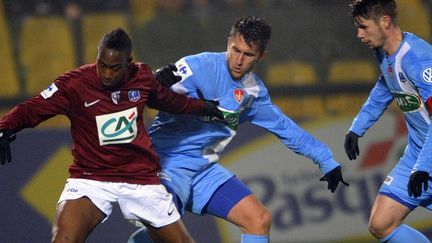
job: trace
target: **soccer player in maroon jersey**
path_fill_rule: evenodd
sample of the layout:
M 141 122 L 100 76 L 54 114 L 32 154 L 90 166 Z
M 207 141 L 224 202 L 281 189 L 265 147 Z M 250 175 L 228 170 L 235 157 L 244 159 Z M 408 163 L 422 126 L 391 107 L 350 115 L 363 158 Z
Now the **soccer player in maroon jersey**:
M 155 78 L 151 70 L 146 64 L 131 61 L 132 42 L 128 34 L 122 29 L 118 28 L 104 35 L 99 44 L 96 63 L 82 66 L 58 77 L 46 90 L 15 107 L 0 119 L 0 164 L 11 161 L 10 143 L 15 138 L 15 134 L 25 128 L 32 127 L 56 115 L 65 115 L 70 119 L 73 144 L 72 149 L 73 161 L 69 169 L 70 176 L 57 204 L 56 217 L 52 230 L 52 242 L 83 242 L 97 225 L 107 219 L 111 212 L 113 203 L 118 203 L 125 218 L 134 221 L 145 222 L 163 242 L 193 242 L 192 238 L 188 234 L 172 201 L 172 197 L 161 184 L 158 177 L 160 169 L 159 158 L 153 148 L 143 122 L 142 114 L 145 106 L 168 112 L 212 116 L 223 118 L 222 114 L 217 108 L 215 102 L 193 99 L 177 94 L 160 84 Z

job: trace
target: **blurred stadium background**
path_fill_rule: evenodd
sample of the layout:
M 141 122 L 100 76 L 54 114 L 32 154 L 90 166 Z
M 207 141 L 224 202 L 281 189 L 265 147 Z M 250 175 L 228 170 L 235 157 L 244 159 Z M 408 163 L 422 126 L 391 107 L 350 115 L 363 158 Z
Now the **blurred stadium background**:
M 134 43 L 134 59 L 146 62 L 154 69 L 187 55 L 205 51 L 224 51 L 231 24 L 241 15 L 255 15 L 266 19 L 273 27 L 272 38 L 268 46 L 268 55 L 265 61 L 258 66 L 256 72 L 267 84 L 273 100 L 289 116 L 331 145 L 338 160 L 346 161 L 343 151 L 343 136 L 352 118 L 360 108 L 378 75 L 378 69 L 371 51 L 356 39 L 356 30 L 348 16 L 347 0 L 122 0 L 0 0 L 0 116 L 17 104 L 42 91 L 60 74 L 82 64 L 94 62 L 96 58 L 96 45 L 103 34 L 119 26 L 125 28 L 132 36 Z M 49 240 L 51 220 L 54 216 L 54 207 L 67 175 L 67 167 L 70 162 L 68 121 L 62 117 L 56 117 L 40 125 L 37 129 L 22 131 L 13 145 L 14 162 L 0 169 L 0 242 L 45 242 Z M 399 7 L 399 21 L 403 30 L 413 32 L 427 40 L 432 41 L 432 0 L 397 0 Z M 360 225 L 352 223 L 359 228 L 350 235 L 326 227 L 342 220 L 344 216 L 335 216 L 335 221 L 317 220 L 313 223 L 327 230 L 328 235 L 320 240 L 290 231 L 287 224 L 278 224 L 287 227 L 276 227 L 273 239 L 278 242 L 320 241 L 369 241 L 365 218 Z M 198 242 L 236 242 L 239 233 L 211 217 L 199 217 L 187 215 L 185 220 Z M 246 135 L 239 135 L 230 146 L 224 159 L 237 172 L 244 170 L 238 158 L 254 151 L 264 150 L 269 143 L 262 130 L 246 126 Z M 111 219 L 97 229 L 88 242 L 126 242 L 127 236 L 134 231 L 133 227 L 123 221 L 116 211 Z M 398 125 L 399 118 L 391 107 L 388 120 L 395 128 L 393 133 L 381 136 L 374 134 L 370 144 L 397 136 L 404 132 Z M 388 156 L 380 159 L 389 163 L 373 170 L 385 174 L 398 156 Z M 418 218 L 411 219 L 426 232 L 431 231 L 431 226 Z M 397 155 L 403 143 L 393 150 L 393 144 L 383 148 L 391 154 Z M 148 124 L 156 112 L 149 110 L 144 115 Z M 384 150 L 371 151 L 375 161 Z M 370 203 L 376 190 L 372 190 L 366 208 L 370 208 Z M 339 126 L 339 135 L 327 131 Z M 256 165 L 251 173 L 260 173 L 261 167 Z M 317 168 L 307 166 L 298 170 L 309 169 L 315 173 Z M 285 221 L 290 221 L 295 215 L 285 215 Z M 307 225 L 302 225 L 301 230 L 310 232 Z M 290 161 L 285 167 L 289 168 L 296 161 Z M 302 160 L 297 157 L 288 157 L 292 160 Z M 384 130 L 391 126 L 383 123 Z M 362 171 L 356 167 L 353 171 Z M 282 153 L 276 157 L 286 156 Z M 245 151 L 243 155 L 237 151 Z

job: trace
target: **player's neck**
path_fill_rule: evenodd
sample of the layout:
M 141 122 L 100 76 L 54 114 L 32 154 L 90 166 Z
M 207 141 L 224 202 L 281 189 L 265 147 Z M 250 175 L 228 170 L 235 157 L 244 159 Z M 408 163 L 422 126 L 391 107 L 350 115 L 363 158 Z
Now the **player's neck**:
M 386 42 L 386 43 L 383 47 L 383 49 L 386 53 L 389 57 L 390 56 L 397 52 L 402 42 L 403 38 L 403 33 L 399 27 L 397 26 L 395 27 L 390 29 L 387 35 Z

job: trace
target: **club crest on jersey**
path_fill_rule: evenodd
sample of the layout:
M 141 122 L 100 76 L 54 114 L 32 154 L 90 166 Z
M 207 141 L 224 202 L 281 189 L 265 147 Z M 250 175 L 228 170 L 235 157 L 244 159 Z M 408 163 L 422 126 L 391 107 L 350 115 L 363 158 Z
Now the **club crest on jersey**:
M 118 104 L 118 103 L 120 99 L 120 91 L 114 91 L 116 92 L 111 92 L 111 98 L 114 104 Z
M 389 75 L 392 80 L 393 78 L 393 70 L 391 66 L 389 64 L 388 69 L 389 70 L 387 70 Z
M 422 77 L 424 81 L 431 83 L 432 81 L 432 68 L 430 67 L 425 69 L 422 72 Z
M 245 96 L 245 91 L 242 89 L 234 89 L 233 91 L 233 95 L 235 99 L 237 102 L 238 103 L 240 104 L 243 100 Z
M 100 145 L 117 144 L 121 144 L 128 143 L 132 142 L 137 135 L 137 121 L 138 114 L 137 109 L 138 108 L 135 107 L 122 111 L 103 115 L 95 116 L 98 132 L 99 141 Z
M 131 90 L 129 91 L 128 92 L 128 97 L 130 102 L 135 102 L 139 100 L 140 98 L 140 94 L 138 90 Z
M 400 82 L 406 82 L 407 80 L 405 76 L 402 72 L 399 72 L 398 74 Z

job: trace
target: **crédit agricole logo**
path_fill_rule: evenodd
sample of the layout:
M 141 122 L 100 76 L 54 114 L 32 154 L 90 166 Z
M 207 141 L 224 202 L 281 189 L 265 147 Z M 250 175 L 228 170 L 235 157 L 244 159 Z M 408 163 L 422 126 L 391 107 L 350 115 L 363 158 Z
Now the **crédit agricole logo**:
M 116 144 L 129 143 L 136 137 L 137 133 L 137 126 L 136 121 L 138 113 L 136 107 L 114 113 L 103 115 L 96 116 L 96 120 L 98 132 L 99 141 L 100 145 Z

